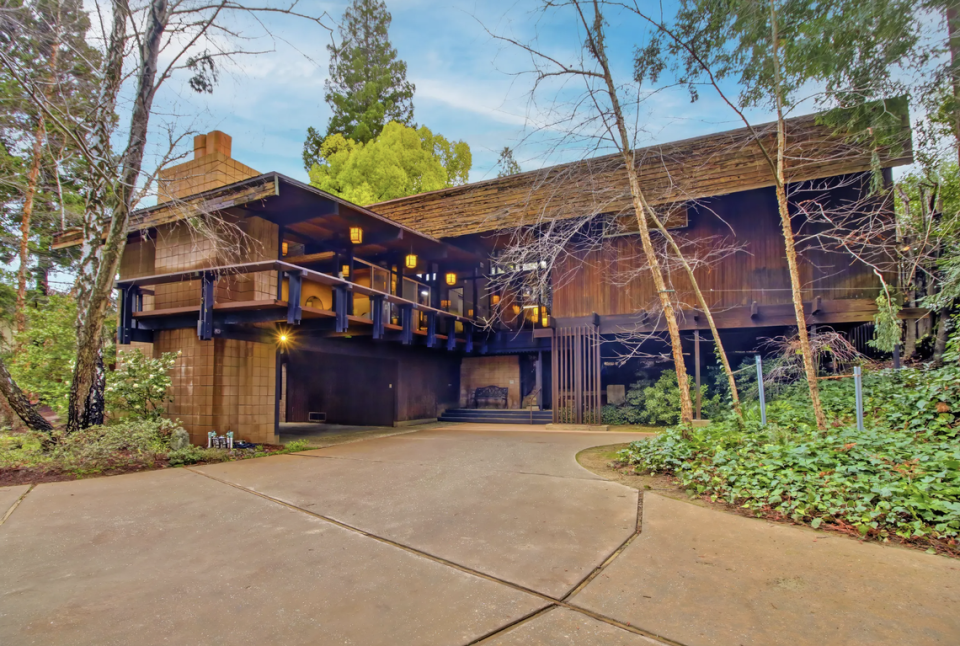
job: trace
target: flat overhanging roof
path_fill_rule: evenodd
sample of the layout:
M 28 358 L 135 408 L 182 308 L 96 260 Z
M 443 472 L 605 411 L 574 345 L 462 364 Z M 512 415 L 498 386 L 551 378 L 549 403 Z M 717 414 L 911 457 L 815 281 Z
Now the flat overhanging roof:
M 129 234 L 196 217 L 229 214 L 243 217 L 256 216 L 280 225 L 284 229 L 285 239 L 351 249 L 356 256 L 366 258 L 413 253 L 426 262 L 442 261 L 445 266 L 462 266 L 475 265 L 481 261 L 480 256 L 393 221 L 370 210 L 278 173 L 274 172 L 261 175 L 184 198 L 137 210 L 131 215 Z M 75 229 L 66 231 L 55 237 L 52 247 L 56 249 L 79 245 L 82 241 L 82 233 Z M 363 239 L 362 244 L 351 244 L 349 234 L 350 227 L 361 227 Z

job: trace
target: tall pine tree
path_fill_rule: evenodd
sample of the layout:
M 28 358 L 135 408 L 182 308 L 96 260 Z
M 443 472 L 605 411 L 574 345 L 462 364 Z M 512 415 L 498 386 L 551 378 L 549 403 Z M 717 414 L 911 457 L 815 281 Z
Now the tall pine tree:
M 340 27 L 340 44 L 329 45 L 330 59 L 330 77 L 325 84 L 325 99 L 334 112 L 324 136 L 311 126 L 304 147 L 303 157 L 306 170 L 322 161 L 319 148 L 327 136 L 337 134 L 365 144 L 378 136 L 388 121 L 395 121 L 404 125 L 412 125 L 414 85 L 406 80 L 406 63 L 399 59 L 388 38 L 388 31 L 392 19 L 383 0 L 354 0 L 347 9 Z

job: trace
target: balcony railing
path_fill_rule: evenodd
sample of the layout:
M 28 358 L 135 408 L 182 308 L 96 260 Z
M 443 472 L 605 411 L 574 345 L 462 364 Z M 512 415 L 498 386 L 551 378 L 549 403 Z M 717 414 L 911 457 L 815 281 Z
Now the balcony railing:
M 127 344 L 133 341 L 151 341 L 156 330 L 191 328 L 195 322 L 199 338 L 205 341 L 221 335 L 227 326 L 271 322 L 326 329 L 334 333 L 369 331 L 374 339 L 394 338 L 409 346 L 415 336 L 424 336 L 427 347 L 433 347 L 442 341 L 450 351 L 461 345 L 468 352 L 473 350 L 473 334 L 480 325 L 474 318 L 456 314 L 343 278 L 277 260 L 206 268 L 119 280 L 115 286 L 121 293 L 118 343 Z M 214 302 L 217 281 L 231 276 L 278 271 L 276 299 Z M 143 311 L 143 287 L 199 280 L 199 305 Z M 302 301 L 304 283 L 315 283 L 331 288 L 333 296 L 332 309 L 307 306 Z M 367 317 L 349 314 L 349 305 L 356 294 L 369 298 L 370 306 Z M 398 324 L 389 322 L 392 310 L 398 312 Z M 285 286 L 287 297 L 282 299 Z

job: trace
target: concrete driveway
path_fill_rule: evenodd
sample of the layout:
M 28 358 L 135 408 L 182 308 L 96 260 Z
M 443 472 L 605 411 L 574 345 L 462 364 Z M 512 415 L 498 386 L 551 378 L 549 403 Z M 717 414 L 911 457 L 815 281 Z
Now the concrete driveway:
M 0 490 L 0 644 L 464 644 L 638 645 L 645 644 L 960 644 L 960 566 L 953 560 L 727 515 L 648 493 L 640 501 L 637 491 L 606 481 L 578 466 L 574 455 L 585 448 L 637 439 L 630 434 L 544 432 L 542 427 L 461 426 L 374 439 L 297 454 L 225 464 Z

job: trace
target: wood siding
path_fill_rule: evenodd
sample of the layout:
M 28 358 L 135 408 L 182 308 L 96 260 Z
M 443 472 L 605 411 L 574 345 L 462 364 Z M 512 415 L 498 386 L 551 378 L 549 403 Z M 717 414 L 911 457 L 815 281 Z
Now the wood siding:
M 713 266 L 699 268 L 694 272 L 711 308 L 727 308 L 760 305 L 790 304 L 791 300 L 790 281 L 774 191 L 769 187 L 716 198 L 690 210 L 690 228 L 674 232 L 675 237 L 691 241 L 700 254 L 706 254 L 720 242 L 740 244 L 743 248 Z M 660 309 L 659 301 L 645 264 L 639 236 L 625 236 L 604 240 L 602 248 L 566 260 L 554 273 L 553 316 L 557 318 L 579 317 L 596 313 L 602 315 L 632 314 L 644 309 L 655 316 Z M 804 287 L 804 301 L 810 301 L 819 295 L 823 300 L 876 299 L 880 284 L 870 268 L 846 254 L 829 253 L 806 246 L 801 251 L 801 277 Z M 682 267 L 676 266 L 666 270 L 669 286 L 683 309 L 698 309 L 698 304 Z M 811 225 L 795 217 L 794 229 L 804 234 L 812 232 Z M 848 190 L 830 196 L 836 200 L 848 199 Z
M 330 423 L 390 425 L 397 421 L 435 418 L 446 408 L 456 407 L 459 401 L 460 355 L 442 350 L 432 350 L 371 341 L 367 338 L 319 338 L 299 337 L 290 353 L 287 378 L 287 422 L 307 421 L 307 413 L 311 411 L 326 412 Z
M 451 237 L 513 228 L 553 220 L 601 213 L 616 214 L 632 211 L 632 200 L 621 155 L 610 155 L 375 204 L 369 207 L 378 213 L 433 237 Z M 671 204 L 774 185 L 773 174 L 749 130 L 741 129 L 635 150 L 635 159 L 647 200 L 654 205 Z M 834 136 L 829 128 L 817 125 L 813 115 L 788 119 L 787 180 L 796 182 L 870 170 L 872 152 Z M 908 125 L 904 122 L 905 151 L 895 153 L 880 151 L 880 163 L 884 168 L 912 163 Z M 775 149 L 775 123 L 756 127 L 768 149 Z

